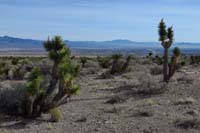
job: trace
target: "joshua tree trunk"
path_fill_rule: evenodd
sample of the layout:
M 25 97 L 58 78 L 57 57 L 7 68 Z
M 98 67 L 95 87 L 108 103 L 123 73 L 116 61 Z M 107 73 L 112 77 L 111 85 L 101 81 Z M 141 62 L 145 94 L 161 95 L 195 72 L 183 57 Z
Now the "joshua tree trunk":
M 117 67 L 118 61 L 119 60 L 115 59 L 112 64 L 111 72 L 109 73 L 114 74 L 115 74 L 117 70 Z
M 57 69 L 58 65 L 58 64 L 59 63 L 55 62 L 52 69 L 51 79 L 50 84 L 46 93 L 47 96 L 50 96 L 54 90 L 55 87 L 57 83 L 58 79 L 57 72 L 58 74 L 57 70 L 58 68 Z
M 169 81 L 174 74 L 176 69 L 176 67 L 178 57 L 174 56 L 173 56 L 171 60 L 172 60 L 170 65 L 169 68 L 169 72 L 168 79 Z
M 163 80 L 164 82 L 168 82 L 168 48 L 164 48 L 164 57 L 163 70 Z
M 131 58 L 127 57 L 126 62 L 123 64 L 121 72 L 122 71 L 124 71 L 128 68 Z

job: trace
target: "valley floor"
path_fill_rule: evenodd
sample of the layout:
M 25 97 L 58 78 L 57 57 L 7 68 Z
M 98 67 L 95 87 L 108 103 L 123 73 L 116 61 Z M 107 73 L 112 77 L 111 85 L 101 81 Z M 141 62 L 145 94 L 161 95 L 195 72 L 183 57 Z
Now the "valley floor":
M 200 66 L 192 66 L 188 65 L 181 68 L 174 76 L 168 85 L 163 85 L 161 82 L 162 78 L 162 74 L 154 75 L 151 74 L 151 69 L 159 66 L 158 65 L 141 59 L 140 61 L 132 61 L 130 66 L 132 71 L 111 77 L 107 79 L 102 79 L 100 76 L 102 72 L 107 70 L 99 67 L 97 62 L 91 60 L 87 63 L 85 68 L 82 68 L 80 75 L 77 80 L 77 83 L 81 85 L 81 90 L 80 95 L 74 96 L 70 99 L 68 103 L 61 107 L 63 118 L 60 122 L 56 123 L 48 122 L 48 115 L 44 115 L 43 118 L 36 120 L 23 120 L 19 118 L 2 118 L 0 121 L 0 132 L 4 132 L 29 133 L 33 132 L 80 133 L 104 133 L 108 132 L 115 133 L 185 133 L 191 132 L 196 133 L 200 132 L 200 116 L 199 118 L 200 110 Z M 9 81 L 5 81 L 7 85 Z

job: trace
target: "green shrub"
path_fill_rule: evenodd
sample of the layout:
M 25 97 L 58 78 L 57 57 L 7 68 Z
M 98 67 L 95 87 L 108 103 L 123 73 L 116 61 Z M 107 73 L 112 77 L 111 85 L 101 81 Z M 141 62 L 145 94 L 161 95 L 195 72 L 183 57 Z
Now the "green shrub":
M 13 58 L 11 61 L 12 65 L 17 65 L 19 61 L 19 58 Z
M 51 118 L 53 122 L 59 122 L 62 118 L 62 113 L 59 108 L 55 107 L 57 108 L 54 108 L 49 111 L 51 115 Z
M 111 61 L 110 57 L 103 57 L 97 56 L 97 60 L 99 64 L 102 68 L 109 68 L 111 66 L 110 59 Z

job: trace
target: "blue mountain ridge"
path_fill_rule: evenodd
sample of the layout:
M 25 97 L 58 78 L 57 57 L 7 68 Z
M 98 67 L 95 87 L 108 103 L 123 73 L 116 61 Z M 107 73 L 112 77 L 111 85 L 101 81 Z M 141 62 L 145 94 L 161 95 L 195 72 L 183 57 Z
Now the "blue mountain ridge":
M 65 41 L 67 45 L 71 48 L 94 49 L 118 49 L 137 48 L 161 48 L 161 46 L 159 42 L 138 42 L 122 39 L 117 39 L 119 40 L 105 41 L 71 41 L 67 40 Z M 7 36 L 2 36 L 4 37 L 0 37 L 0 48 L 8 48 L 12 49 L 16 48 L 27 49 L 42 49 L 43 47 L 43 42 L 42 40 L 26 39 L 18 38 Z M 200 49 L 200 43 L 188 43 L 182 42 L 184 43 L 176 43 L 172 46 L 177 46 L 181 48 L 196 48 Z

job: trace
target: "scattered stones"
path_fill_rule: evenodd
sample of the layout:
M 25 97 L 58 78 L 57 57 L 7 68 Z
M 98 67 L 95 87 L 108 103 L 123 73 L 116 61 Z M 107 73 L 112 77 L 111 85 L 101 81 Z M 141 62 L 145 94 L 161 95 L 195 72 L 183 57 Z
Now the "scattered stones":
M 184 114 L 188 114 L 194 116 L 196 116 L 200 113 L 196 110 L 192 110 L 188 111 Z
M 114 104 L 126 102 L 126 99 L 123 98 L 118 96 L 114 96 L 116 97 L 113 97 L 107 101 L 105 102 L 109 104 Z
M 85 117 L 83 117 L 79 119 L 74 122 L 86 122 L 87 120 L 87 118 Z
M 193 104 L 195 101 L 195 99 L 191 97 L 190 97 L 183 99 L 183 98 L 178 100 L 175 104 L 176 105 L 190 104 Z
M 142 109 L 137 109 L 139 110 L 135 110 L 132 116 L 135 117 L 149 117 L 153 116 L 154 112 L 152 110 Z
M 191 119 L 179 119 L 175 121 L 175 125 L 177 128 L 186 129 L 199 129 L 200 127 L 200 120 L 196 118 L 191 118 L 193 119 L 189 118 Z

